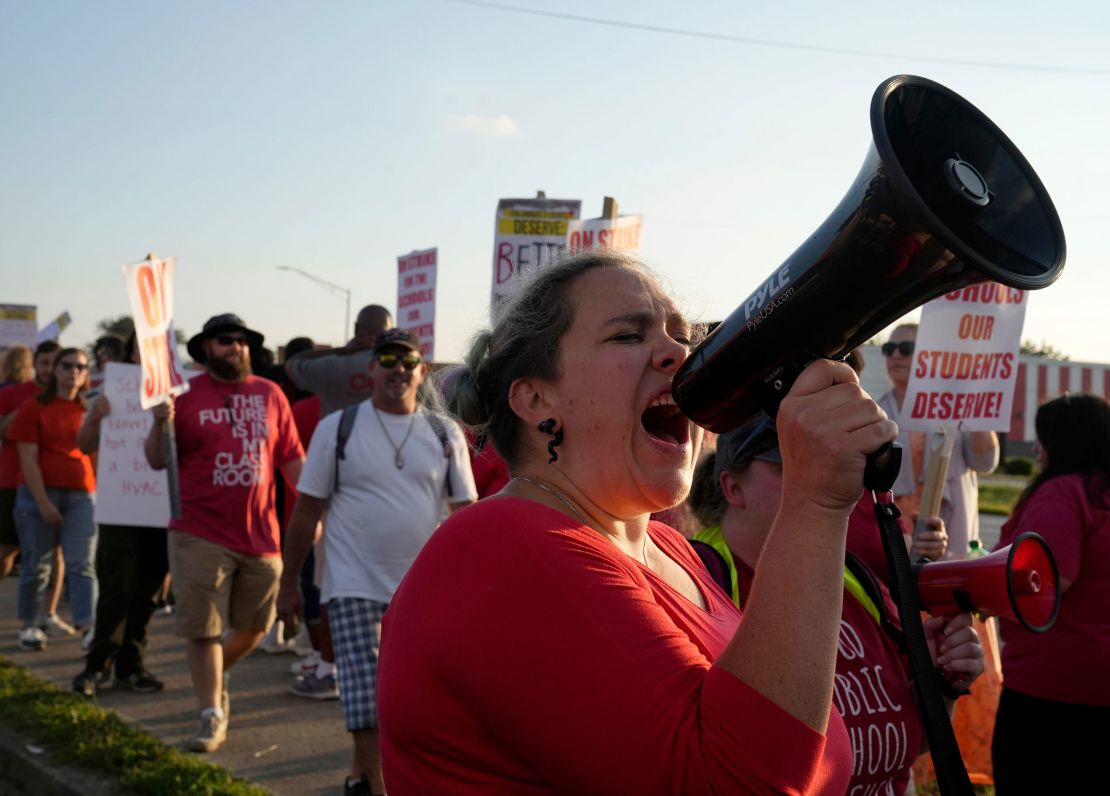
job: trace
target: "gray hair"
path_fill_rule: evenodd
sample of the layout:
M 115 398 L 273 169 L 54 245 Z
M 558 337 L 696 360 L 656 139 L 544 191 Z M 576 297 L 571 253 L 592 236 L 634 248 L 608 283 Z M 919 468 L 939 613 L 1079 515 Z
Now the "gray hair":
M 449 379 L 454 389 L 448 399 L 452 411 L 465 423 L 487 434 L 500 454 L 510 466 L 516 465 L 520 453 L 521 423 L 509 405 L 509 389 L 514 381 L 520 378 L 553 381 L 559 377 L 560 341 L 575 319 L 575 308 L 569 297 L 569 288 L 578 277 L 587 272 L 601 267 L 625 267 L 646 275 L 651 274 L 639 259 L 623 253 L 594 251 L 587 253 L 563 256 L 552 264 L 524 278 L 514 294 L 501 306 L 499 319 L 493 329 L 480 332 L 473 340 L 463 366 Z

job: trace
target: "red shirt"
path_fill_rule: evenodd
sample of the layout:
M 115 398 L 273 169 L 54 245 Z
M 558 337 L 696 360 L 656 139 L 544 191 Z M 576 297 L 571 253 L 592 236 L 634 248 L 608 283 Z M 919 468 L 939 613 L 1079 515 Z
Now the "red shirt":
M 45 487 L 93 492 L 96 488 L 91 460 L 77 448 L 76 437 L 86 411 L 79 401 L 56 398 L 45 405 L 34 399 L 24 402 L 9 428 L 9 438 L 16 443 L 35 443 L 38 447 L 38 461 Z M 21 471 L 18 483 L 24 484 L 25 480 Z
M 237 552 L 252 555 L 280 555 L 279 529 L 275 508 L 274 468 L 304 455 L 287 401 L 277 384 L 252 376 L 240 383 L 217 382 L 207 373 L 190 380 L 190 390 L 176 400 L 175 420 L 183 516 L 170 522 L 171 529 L 186 531 Z
M 1005 687 L 1036 698 L 1081 704 L 1110 706 L 1110 525 L 1110 510 L 1093 506 L 1086 493 L 1086 479 L 1078 474 L 1055 477 L 1042 484 L 1002 527 L 997 549 L 1009 545 L 1020 532 L 1035 532 L 1045 539 L 1055 558 L 1060 576 L 1073 582 L 1063 595 L 1056 623 L 1045 633 L 1033 633 L 1012 620 L 1000 619 L 1000 628 L 1004 643 L 1001 656 Z
M 21 466 L 15 441 L 10 439 L 10 426 L 0 445 L 0 489 L 14 489 L 19 485 Z M 6 387 L 0 391 L 0 417 L 4 417 L 17 411 L 23 403 L 42 392 L 42 387 L 32 380 L 31 382 Z
M 385 782 L 390 794 L 656 794 L 795 793 L 844 794 L 851 764 L 850 747 L 842 721 L 834 714 L 824 737 L 713 663 L 732 638 L 741 613 L 713 582 L 685 539 L 663 524 L 650 523 L 652 540 L 693 578 L 705 597 L 707 610 L 694 605 L 649 569 L 628 558 L 596 532 L 539 503 L 495 496 L 453 514 L 426 544 L 386 611 L 378 674 L 378 701 Z
M 294 423 L 303 447 L 307 449 L 320 418 L 321 408 L 321 402 L 319 396 L 311 396 L 297 401 L 291 407 Z M 290 484 L 288 480 L 284 480 L 285 495 L 284 506 L 284 522 L 287 527 L 297 499 L 297 494 L 294 484 Z
M 852 747 L 852 776 L 845 794 L 892 794 L 899 796 L 905 792 L 913 764 L 921 750 L 924 730 L 906 659 L 902 656 L 896 643 L 867 611 L 861 602 L 846 590 L 844 594 L 833 700 L 847 727 Z M 744 561 L 735 559 L 741 606 L 746 604 L 754 572 Z M 884 599 L 886 614 L 897 622 L 897 608 L 884 584 L 875 580 Z

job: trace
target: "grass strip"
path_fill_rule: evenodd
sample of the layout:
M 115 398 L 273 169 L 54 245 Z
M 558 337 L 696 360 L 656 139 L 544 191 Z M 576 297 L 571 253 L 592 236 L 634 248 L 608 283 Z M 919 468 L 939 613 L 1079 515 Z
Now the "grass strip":
M 1005 515 L 1010 514 L 1017 499 L 1021 492 L 1025 487 L 1025 481 L 1008 483 L 1004 482 L 979 482 L 979 501 L 978 508 L 980 512 L 988 514 Z
M 25 669 L 0 655 L 0 721 L 22 735 L 47 748 L 58 761 L 103 773 L 114 779 L 120 790 L 143 795 L 187 794 L 201 796 L 265 796 L 268 791 L 236 778 L 220 767 L 201 761 L 163 743 L 150 733 L 127 725 L 117 715 L 78 695 L 64 691 L 35 677 Z

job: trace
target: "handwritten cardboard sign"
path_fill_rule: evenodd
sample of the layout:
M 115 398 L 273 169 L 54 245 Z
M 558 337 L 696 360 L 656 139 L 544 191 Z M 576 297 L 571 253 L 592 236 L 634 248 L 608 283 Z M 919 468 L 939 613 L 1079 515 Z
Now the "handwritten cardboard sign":
M 37 307 L 32 305 L 0 304 L 0 349 L 19 344 L 33 348 L 36 344 L 37 330 Z
M 152 414 L 141 407 L 140 391 L 143 378 L 140 366 L 113 362 L 107 364 L 101 390 L 111 405 L 111 413 L 101 420 L 97 464 L 97 499 L 94 519 L 98 523 L 133 526 L 166 527 L 170 517 L 166 471 L 153 471 L 147 463 L 143 448 L 152 420 Z
M 570 221 L 580 218 L 581 200 L 535 199 L 500 199 L 498 206 L 495 233 L 491 301 L 491 317 L 496 320 L 498 306 L 512 290 L 517 279 L 532 270 L 546 266 L 561 254 L 565 247 Z
M 638 252 L 640 247 L 643 219 L 641 215 L 628 215 L 615 218 L 599 218 L 571 221 L 568 226 L 567 248 L 573 252 L 583 252 L 592 250 Z
M 966 431 L 1004 431 L 1009 429 L 1021 334 L 1028 296 L 1027 291 L 1006 287 L 993 282 L 976 285 L 951 292 L 924 305 L 917 335 L 910 377 L 899 423 L 904 429 L 926 431 L 942 425 L 958 425 Z

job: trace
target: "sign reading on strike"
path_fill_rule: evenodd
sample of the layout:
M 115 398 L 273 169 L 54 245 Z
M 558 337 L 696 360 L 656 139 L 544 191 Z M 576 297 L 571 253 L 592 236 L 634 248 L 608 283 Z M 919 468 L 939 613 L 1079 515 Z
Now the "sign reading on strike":
M 611 219 L 601 218 L 570 221 L 568 231 L 567 248 L 574 252 L 581 252 L 593 250 L 613 250 L 631 252 L 639 252 L 642 227 L 642 215 L 629 215 Z
M 166 472 L 152 470 L 147 462 L 143 448 L 153 418 L 140 404 L 140 389 L 144 379 L 140 366 L 112 362 L 107 365 L 101 389 L 111 406 L 111 412 L 101 420 L 97 464 L 97 495 L 95 517 L 96 523 L 165 528 L 170 518 Z
M 437 264 L 437 248 L 432 248 L 398 256 L 398 280 L 397 325 L 401 328 L 415 333 L 421 339 L 422 355 L 425 361 L 432 362 L 434 357 L 435 321 L 435 299 Z
M 140 393 L 141 408 L 147 409 L 164 402 L 171 396 L 179 395 L 187 391 L 189 387 L 177 354 L 173 323 L 173 278 L 175 267 L 174 257 L 160 260 L 149 259 L 123 266 L 123 271 L 131 306 L 136 336 L 141 358 L 142 378 Z
M 926 304 L 922 312 L 900 424 L 904 429 L 924 431 L 943 425 L 958 425 L 965 431 L 1002 431 L 1009 430 L 1014 387 L 1018 368 L 1018 356 L 1027 298 L 1027 292 L 990 282 L 951 292 Z
M 498 206 L 495 233 L 491 301 L 491 317 L 496 320 L 498 305 L 511 291 L 516 278 L 553 261 L 565 249 L 570 221 L 580 218 L 581 200 L 531 199 L 500 199 Z

